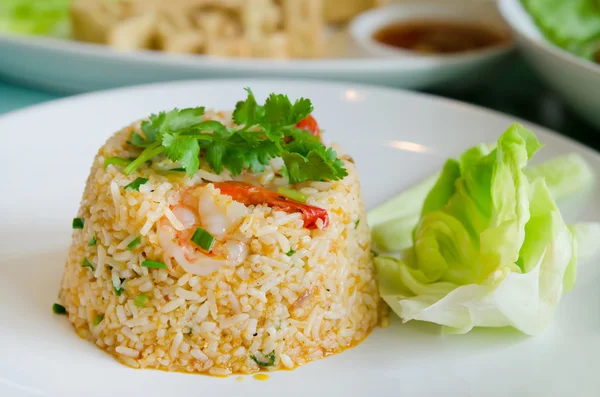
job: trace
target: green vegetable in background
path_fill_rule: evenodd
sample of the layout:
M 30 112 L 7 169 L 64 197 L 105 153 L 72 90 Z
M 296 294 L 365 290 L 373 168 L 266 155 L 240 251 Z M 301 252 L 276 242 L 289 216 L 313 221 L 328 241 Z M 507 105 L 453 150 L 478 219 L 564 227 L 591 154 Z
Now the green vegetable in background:
M 539 175 L 553 171 L 561 161 L 572 165 L 575 157 L 565 157 L 545 163 L 528 174 L 525 167 L 531 158 L 542 146 L 533 133 L 515 123 L 501 136 L 495 149 L 481 145 L 468 150 L 456 160 L 449 159 L 424 201 L 418 223 L 412 234 L 412 246 L 405 254 L 403 260 L 385 256 L 374 258 L 382 297 L 404 321 L 421 320 L 443 325 L 448 332 L 466 333 L 476 326 L 491 327 L 512 326 L 532 336 L 542 331 L 549 321 L 563 293 L 574 287 L 579 245 L 583 245 L 588 257 L 594 254 L 591 242 L 600 237 L 600 225 L 582 224 L 569 227 L 564 222 L 544 177 Z M 554 175 L 555 194 L 559 196 L 573 190 L 573 185 L 566 185 L 560 175 Z
M 534 20 L 538 27 L 548 40 L 574 54 L 580 57 L 598 62 L 597 54 L 600 50 L 600 1 L 596 0 L 522 0 L 522 3 Z
M 72 0 L 2 0 L 0 3 L 0 32 L 29 35 L 40 35 L 62 37 L 67 37 L 70 29 L 69 24 L 69 7 Z

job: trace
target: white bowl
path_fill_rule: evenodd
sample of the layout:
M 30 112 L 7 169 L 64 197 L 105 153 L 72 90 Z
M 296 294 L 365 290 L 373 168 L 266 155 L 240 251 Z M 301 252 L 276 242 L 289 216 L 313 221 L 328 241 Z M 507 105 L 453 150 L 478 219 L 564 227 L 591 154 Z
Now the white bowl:
M 571 108 L 582 117 L 600 128 L 600 66 L 575 56 L 547 41 L 537 28 L 533 20 L 524 8 L 519 0 L 498 0 L 501 13 L 514 32 L 515 39 L 525 58 L 546 82 L 552 88 L 565 98 Z
M 385 7 L 376 8 L 361 14 L 351 21 L 348 29 L 354 44 L 359 48 L 361 56 L 368 57 L 396 59 L 400 58 L 415 63 L 420 63 L 423 68 L 427 68 L 440 77 L 444 75 L 444 80 L 449 80 L 455 83 L 464 84 L 487 73 L 502 59 L 508 54 L 513 47 L 513 43 L 510 39 L 504 44 L 484 49 L 449 55 L 427 55 L 407 50 L 400 49 L 378 43 L 372 36 L 381 28 L 399 22 L 419 20 L 435 20 L 478 23 L 486 26 L 503 35 L 510 36 L 510 30 L 499 13 L 494 2 L 487 0 L 405 0 Z

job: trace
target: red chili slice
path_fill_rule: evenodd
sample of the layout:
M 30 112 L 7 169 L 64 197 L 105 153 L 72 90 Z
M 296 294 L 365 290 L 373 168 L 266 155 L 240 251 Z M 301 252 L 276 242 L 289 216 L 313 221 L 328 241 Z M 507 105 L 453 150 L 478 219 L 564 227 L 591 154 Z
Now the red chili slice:
M 213 183 L 215 187 L 219 189 L 222 194 L 231 196 L 232 199 L 245 205 L 253 205 L 266 204 L 271 207 L 279 209 L 289 213 L 302 212 L 304 220 L 304 228 L 313 229 L 317 228 L 317 220 L 322 219 L 324 229 L 328 224 L 328 214 L 326 210 L 321 208 L 310 206 L 291 199 L 261 187 L 254 186 L 243 182 L 231 181 L 223 182 Z
M 313 115 L 308 115 L 307 117 L 297 123 L 296 126 L 297 128 L 306 130 L 310 131 L 313 136 L 320 138 L 320 129 L 316 121 L 312 116 Z

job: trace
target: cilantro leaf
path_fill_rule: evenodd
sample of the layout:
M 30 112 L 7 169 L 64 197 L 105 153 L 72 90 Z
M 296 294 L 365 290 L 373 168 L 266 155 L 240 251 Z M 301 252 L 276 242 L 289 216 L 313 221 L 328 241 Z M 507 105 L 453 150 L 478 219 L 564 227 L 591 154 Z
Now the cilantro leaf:
M 135 143 L 143 143 L 144 147 L 149 145 L 155 142 L 158 138 L 159 132 L 162 125 L 164 121 L 166 115 L 164 112 L 160 112 L 158 115 L 154 114 L 150 115 L 149 119 L 142 122 L 141 129 L 143 133 L 145 138 L 142 138 L 139 134 L 135 133 L 142 141 L 139 140 L 132 135 L 132 142 Z
M 266 141 L 261 141 L 257 146 L 246 152 L 246 156 L 248 161 L 248 166 L 252 172 L 262 172 L 267 164 L 268 165 L 270 160 L 279 156 L 280 155 L 280 151 L 278 147 L 274 142 Z
M 265 114 L 260 121 L 262 126 L 269 127 L 289 126 L 295 123 L 291 121 L 292 117 L 292 103 L 286 95 L 280 94 L 270 94 L 266 101 L 264 106 L 265 110 Z
M 295 124 L 304 119 L 311 114 L 314 110 L 312 103 L 309 99 L 304 98 L 300 98 L 294 102 L 292 109 L 292 114 L 293 120 L 292 124 Z
M 264 106 L 264 114 L 258 122 L 264 128 L 267 135 L 271 140 L 281 139 L 285 135 L 281 128 L 291 126 L 302 120 L 312 112 L 313 108 L 310 100 L 302 98 L 297 100 L 293 105 L 286 95 L 280 94 L 271 94 L 267 99 Z
M 287 175 L 291 183 L 296 183 L 311 180 L 338 180 L 348 175 L 342 161 L 337 157 L 337 153 L 333 149 L 325 147 L 320 141 L 318 137 L 313 136 L 306 131 L 298 129 L 290 129 L 286 134 L 289 138 L 288 144 L 283 145 L 288 154 L 283 155 L 284 162 L 286 166 Z
M 299 153 L 292 153 L 288 152 L 281 154 L 286 167 L 287 175 L 291 184 L 312 180 L 315 181 L 338 180 L 348 175 L 347 172 L 343 167 L 343 162 L 336 157 L 336 152 L 329 148 L 324 150 L 320 150 L 316 149 L 312 150 L 305 156 Z M 332 162 L 332 156 L 336 159 Z
M 133 145 L 134 146 L 144 148 L 149 146 L 154 142 L 151 142 L 144 138 L 139 134 L 137 132 L 133 132 L 130 139 L 129 143 Z
M 290 152 L 296 152 L 306 156 L 311 150 L 320 148 L 325 146 L 321 142 L 319 138 L 314 136 L 305 130 L 295 128 L 286 130 L 286 134 L 288 141 L 284 149 Z
M 133 132 L 129 144 L 143 149 L 139 156 L 125 167 L 123 172 L 128 176 L 153 157 L 163 154 L 169 159 L 180 164 L 190 177 L 196 173 L 200 166 L 201 157 L 218 174 L 227 168 L 234 177 L 247 170 L 261 173 L 273 158 L 282 157 L 285 164 L 284 173 L 288 176 L 291 184 L 311 180 L 339 180 L 347 175 L 346 169 L 334 150 L 326 147 L 320 140 L 304 130 L 296 128 L 296 124 L 312 113 L 313 107 L 310 100 L 302 98 L 292 103 L 285 94 L 271 94 L 263 106 L 259 105 L 250 89 L 246 89 L 247 95 L 246 100 L 238 102 L 232 115 L 233 120 L 239 127 L 230 129 L 220 122 L 213 120 L 204 120 L 204 107 L 179 109 L 152 115 L 141 126 L 141 133 Z
M 256 133 L 246 132 L 247 133 L 238 132 L 232 136 L 228 142 L 228 147 L 225 155 L 223 159 L 225 167 L 229 169 L 234 176 L 239 174 L 245 169 L 249 169 L 253 172 L 259 172 L 263 171 L 265 166 L 269 164 L 270 159 L 276 157 L 281 153 L 276 143 L 268 140 L 260 140 L 255 138 Z
M 206 149 L 206 158 L 210 166 L 217 174 L 221 173 L 223 165 L 223 159 L 227 152 L 227 147 L 229 140 L 233 133 L 227 129 L 224 125 L 216 121 L 207 121 L 197 128 L 200 130 L 212 130 L 212 134 L 200 134 L 199 137 L 202 147 Z
M 245 88 L 248 95 L 246 101 L 239 101 L 236 105 L 235 109 L 232 116 L 235 123 L 239 125 L 243 125 L 246 127 L 250 127 L 255 125 L 262 112 L 262 108 L 258 105 L 254 96 L 250 88 Z
M 164 148 L 164 153 L 169 159 L 180 163 L 190 177 L 194 175 L 199 168 L 199 162 L 200 146 L 199 139 L 206 141 L 210 141 L 216 139 L 224 139 L 229 133 L 226 127 L 219 122 L 210 120 L 206 121 L 198 122 L 195 115 L 200 114 L 200 109 L 203 114 L 205 108 L 196 108 L 193 113 L 191 110 L 188 115 L 184 117 L 187 121 L 183 120 L 178 126 L 187 125 L 187 129 L 181 128 L 174 130 L 162 132 L 162 144 Z M 210 131 L 214 132 L 210 134 L 203 134 L 202 131 Z M 171 121 L 171 125 L 177 125 L 177 122 Z
M 174 133 L 165 133 L 162 138 L 162 142 L 165 154 L 169 159 L 180 163 L 190 177 L 194 175 L 199 168 L 199 161 L 200 147 L 197 138 L 193 136 L 185 135 Z
M 222 170 L 223 163 L 223 159 L 225 156 L 227 151 L 225 143 L 220 142 L 214 142 L 207 148 L 206 153 L 206 158 L 208 163 L 215 172 L 216 174 L 220 174 Z
M 204 107 L 196 107 L 198 108 L 175 109 L 172 111 L 167 113 L 161 126 L 161 131 L 169 130 L 170 131 L 182 131 L 198 125 L 203 122 L 203 117 L 205 109 Z
M 335 171 L 336 176 L 333 178 L 329 178 L 332 180 L 340 180 L 349 175 L 344 165 L 344 163 L 338 156 L 336 151 L 329 147 L 325 151 L 326 156 L 327 160 L 331 162 L 332 166 Z

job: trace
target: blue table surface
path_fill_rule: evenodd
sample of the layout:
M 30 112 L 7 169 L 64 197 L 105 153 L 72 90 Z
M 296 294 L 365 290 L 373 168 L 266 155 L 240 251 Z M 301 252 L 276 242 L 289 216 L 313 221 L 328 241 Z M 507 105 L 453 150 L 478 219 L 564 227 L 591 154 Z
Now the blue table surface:
M 448 97 L 503 112 L 541 125 L 559 132 L 583 143 L 600 151 L 600 129 L 592 126 L 574 114 L 562 99 L 547 88 L 519 56 L 515 56 L 510 62 L 487 81 L 476 88 L 467 92 L 457 93 L 440 92 L 432 90 L 426 92 Z M 60 94 L 40 91 L 33 88 L 18 86 L 3 80 L 0 75 L 0 114 L 65 96 Z
M 0 114 L 15 110 L 54 99 L 61 97 L 59 95 L 40 91 L 34 89 L 17 86 L 7 82 L 0 80 Z

